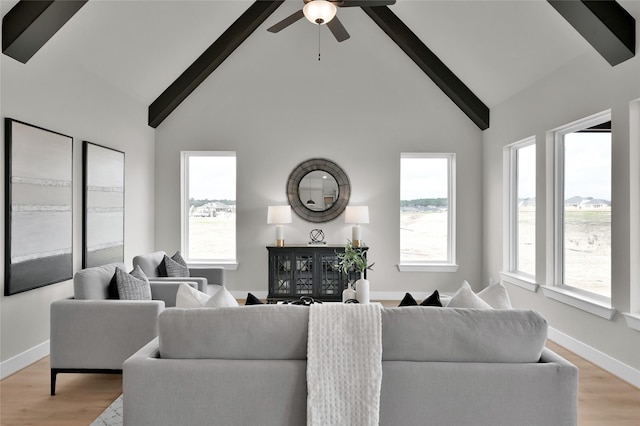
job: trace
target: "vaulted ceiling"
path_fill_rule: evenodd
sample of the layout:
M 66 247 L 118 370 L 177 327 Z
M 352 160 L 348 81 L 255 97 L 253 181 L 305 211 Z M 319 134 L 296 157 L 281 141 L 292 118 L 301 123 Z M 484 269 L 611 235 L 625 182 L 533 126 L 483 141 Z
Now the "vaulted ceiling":
M 33 61 L 67 61 L 92 73 L 144 104 L 150 105 L 213 43 L 255 2 L 250 0 L 170 1 L 109 1 L 91 0 L 78 11 L 34 57 Z M 490 109 L 576 57 L 594 49 L 549 2 L 541 0 L 523 1 L 433 1 L 400 0 L 388 8 Z M 303 0 L 286 0 L 249 36 L 253 42 L 238 49 L 260 49 L 255 62 L 234 61 L 233 53 L 222 66 L 255 67 L 257 73 L 267 69 L 283 76 L 283 81 L 273 81 L 283 89 L 298 86 L 291 80 L 303 62 L 317 61 L 318 49 L 322 52 L 323 65 L 334 79 L 357 79 L 362 70 L 357 67 L 358 57 L 369 55 L 399 61 L 398 46 L 383 34 L 382 30 L 361 8 L 340 8 L 338 12 L 341 21 L 352 37 L 338 44 L 325 28 L 321 28 L 320 47 L 317 27 L 302 19 L 276 35 L 265 29 L 301 8 Z M 12 0 L 1 0 L 3 17 L 17 2 Z M 619 0 L 620 5 L 638 11 L 636 0 Z M 378 84 L 391 84 L 397 76 L 389 75 L 389 81 Z

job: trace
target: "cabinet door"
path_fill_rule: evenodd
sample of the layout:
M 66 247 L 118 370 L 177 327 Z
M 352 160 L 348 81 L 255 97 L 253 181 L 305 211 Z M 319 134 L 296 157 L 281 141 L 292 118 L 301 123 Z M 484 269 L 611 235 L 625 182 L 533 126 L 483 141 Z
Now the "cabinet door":
M 318 256 L 320 269 L 318 278 L 319 282 L 316 286 L 316 297 L 330 299 L 340 299 L 343 291 L 346 286 L 346 277 L 339 264 L 339 259 L 335 253 L 319 253 Z
M 295 254 L 294 285 L 294 295 L 297 296 L 313 295 L 314 279 L 314 269 L 315 265 L 313 253 Z
M 292 262 L 293 256 L 291 253 L 275 253 L 270 256 L 270 270 L 271 276 L 269 282 L 271 287 L 269 297 L 284 297 L 293 295 L 293 269 L 295 266 L 295 262 Z

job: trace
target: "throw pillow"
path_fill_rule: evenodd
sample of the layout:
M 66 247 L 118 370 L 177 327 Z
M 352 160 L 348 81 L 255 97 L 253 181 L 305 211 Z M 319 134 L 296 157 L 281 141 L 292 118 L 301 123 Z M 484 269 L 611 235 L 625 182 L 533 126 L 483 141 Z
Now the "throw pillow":
M 419 306 L 430 306 L 443 307 L 440 301 L 438 289 L 434 291 L 434 292 L 420 303 Z M 399 305 L 399 307 L 408 306 L 418 306 L 418 304 L 414 297 L 410 293 L 406 293 Z
M 107 298 L 110 299 L 116 299 L 116 300 L 120 298 L 118 292 L 118 291 L 116 275 L 115 272 L 107 288 L 107 294 L 108 292 Z
M 223 285 L 206 303 L 203 307 L 238 307 L 239 305 L 235 298 L 231 294 Z
M 121 269 L 117 267 L 115 274 L 118 293 L 121 300 L 151 300 L 151 290 L 149 281 L 144 273 L 137 265 L 134 270 L 129 274 Z
M 506 289 L 503 284 L 499 283 L 494 283 L 477 293 L 477 295 L 487 303 L 494 309 L 512 309 L 510 298 Z
M 246 300 L 245 305 L 257 305 L 264 304 L 262 301 L 252 294 L 250 293 L 248 293 Z
M 404 297 L 398 306 L 400 307 L 407 306 L 417 306 L 418 304 L 417 302 L 414 298 L 410 293 L 406 293 Z
M 182 257 L 179 251 L 170 258 L 166 255 L 164 255 L 163 260 L 159 266 L 159 270 L 163 276 L 172 277 L 188 277 L 190 276 L 188 267 L 186 261 Z
M 176 296 L 176 308 L 200 308 L 204 306 L 211 296 L 205 293 L 199 291 L 186 283 L 180 283 Z
M 453 308 L 465 308 L 488 309 L 492 309 L 492 307 L 473 292 L 468 282 L 464 281 L 462 286 L 460 288 L 452 297 L 447 306 Z
M 438 290 L 435 290 L 429 297 L 423 300 L 420 304 L 420 306 L 429 306 L 442 307 L 442 303 L 441 303 Z

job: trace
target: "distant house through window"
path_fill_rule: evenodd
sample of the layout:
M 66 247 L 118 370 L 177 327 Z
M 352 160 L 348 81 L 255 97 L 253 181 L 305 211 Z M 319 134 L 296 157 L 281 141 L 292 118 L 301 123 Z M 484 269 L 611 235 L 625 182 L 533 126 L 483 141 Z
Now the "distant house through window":
M 611 297 L 611 174 L 612 170 L 611 153 L 611 120 L 610 111 L 573 124 L 555 132 L 555 236 L 556 240 L 555 271 L 556 285 L 584 292 L 607 299 Z
M 401 153 L 400 205 L 400 270 L 410 270 L 414 267 L 426 269 L 439 267 L 455 267 L 455 193 L 455 154 Z
M 236 259 L 236 159 L 235 152 L 182 152 L 182 254 L 189 263 L 234 263 Z

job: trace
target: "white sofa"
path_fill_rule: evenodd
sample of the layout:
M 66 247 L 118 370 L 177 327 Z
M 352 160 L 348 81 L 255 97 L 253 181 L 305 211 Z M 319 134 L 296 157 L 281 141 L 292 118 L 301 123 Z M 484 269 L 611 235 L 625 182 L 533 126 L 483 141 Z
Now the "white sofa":
M 382 309 L 382 383 L 380 399 L 380 425 L 530 426 L 575 425 L 577 420 L 577 368 L 545 347 L 548 323 L 534 311 L 457 309 L 425 307 L 404 307 Z M 259 305 L 234 308 L 190 309 L 168 309 L 159 315 L 159 336 L 124 362 L 124 425 L 185 425 L 225 425 L 299 426 L 306 424 L 307 392 L 306 372 L 308 307 L 286 305 Z

